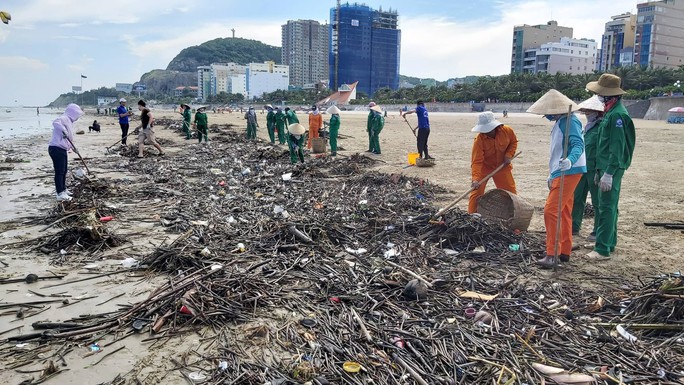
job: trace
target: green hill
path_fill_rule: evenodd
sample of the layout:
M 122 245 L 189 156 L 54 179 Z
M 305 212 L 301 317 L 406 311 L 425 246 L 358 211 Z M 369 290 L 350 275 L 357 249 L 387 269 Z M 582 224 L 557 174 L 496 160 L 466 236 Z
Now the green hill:
M 279 64 L 281 60 L 281 48 L 265 44 L 259 41 L 240 38 L 218 38 L 201 44 L 183 49 L 168 65 L 167 70 L 173 70 L 183 72 L 196 72 L 196 67 L 219 62 L 234 62 L 242 65 L 254 62 L 274 61 Z

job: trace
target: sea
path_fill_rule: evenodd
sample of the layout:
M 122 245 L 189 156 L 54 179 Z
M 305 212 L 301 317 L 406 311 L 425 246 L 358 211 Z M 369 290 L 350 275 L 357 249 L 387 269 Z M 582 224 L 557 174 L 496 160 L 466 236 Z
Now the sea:
M 35 107 L 0 107 L 0 139 L 23 138 L 34 135 L 47 134 L 51 133 L 53 120 L 63 113 L 63 109 L 44 107 L 39 108 L 38 113 Z

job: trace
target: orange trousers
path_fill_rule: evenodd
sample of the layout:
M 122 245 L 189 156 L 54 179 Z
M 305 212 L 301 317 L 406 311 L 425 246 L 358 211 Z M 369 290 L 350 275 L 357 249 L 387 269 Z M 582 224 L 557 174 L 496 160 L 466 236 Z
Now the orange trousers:
M 561 178 L 556 178 L 552 180 L 552 184 L 546 202 L 544 210 L 544 218 L 546 230 L 546 255 L 554 255 L 555 242 L 558 217 L 559 202 L 561 206 L 560 231 L 558 235 L 559 239 L 559 254 L 570 255 L 572 250 L 572 211 L 574 199 L 574 191 L 582 178 L 582 174 L 574 174 L 564 176 L 564 183 L 562 200 L 559 200 L 560 196 L 560 182 Z
M 314 138 L 318 138 L 319 136 L 319 128 L 315 127 L 310 127 L 309 131 L 308 136 L 307 148 L 311 149 L 312 147 L 312 139 Z
M 494 175 L 491 179 L 493 179 L 496 187 L 510 192 L 517 195 L 515 182 L 512 173 L 512 169 L 509 167 L 503 169 Z M 477 189 L 471 192 L 469 200 L 468 212 L 471 214 L 477 212 L 477 208 L 478 202 L 481 196 L 484 195 L 486 187 L 486 182 Z M 482 170 L 481 174 L 487 175 L 495 169 L 489 170 Z

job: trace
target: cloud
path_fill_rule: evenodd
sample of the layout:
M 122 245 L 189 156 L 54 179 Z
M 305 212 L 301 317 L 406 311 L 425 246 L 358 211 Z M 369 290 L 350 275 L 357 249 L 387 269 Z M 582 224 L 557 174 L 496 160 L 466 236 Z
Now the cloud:
M 30 58 L 23 56 L 0 56 L 0 70 L 44 70 L 50 68 L 47 64 L 39 60 Z
M 531 0 L 533 1 L 505 2 L 496 3 L 494 18 L 490 13 L 481 19 L 458 20 L 450 17 L 425 15 L 416 17 L 410 15 L 400 16 L 400 27 L 402 31 L 401 74 L 423 77 L 433 77 L 440 80 L 469 75 L 497 75 L 509 73 L 513 26 L 525 24 L 544 24 L 553 18 L 558 21 L 559 25 L 573 27 L 574 38 L 590 38 L 600 43 L 605 24 L 614 15 L 635 10 L 615 2 L 597 2 L 593 0 L 578 0 L 563 3 L 553 0 Z
M 54 39 L 79 40 L 84 41 L 95 41 L 99 40 L 95 37 L 91 36 L 83 36 L 75 35 L 71 36 L 63 35 L 53 36 Z

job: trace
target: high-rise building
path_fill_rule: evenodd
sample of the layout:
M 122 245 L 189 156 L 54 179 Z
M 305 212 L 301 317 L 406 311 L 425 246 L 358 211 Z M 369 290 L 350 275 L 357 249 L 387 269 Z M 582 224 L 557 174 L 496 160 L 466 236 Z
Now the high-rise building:
M 637 23 L 634 50 L 634 64 L 655 67 L 675 68 L 684 65 L 684 1 L 678 0 L 661 0 L 637 4 Z
M 365 5 L 347 3 L 335 8 L 331 8 L 330 41 L 329 61 L 330 71 L 329 79 L 331 87 L 335 90 L 344 84 L 351 84 L 358 81 L 357 90 L 372 96 L 376 90 L 386 87 L 397 90 L 399 85 L 400 47 L 401 32 L 398 28 L 398 13 L 391 9 L 385 12 L 381 9 L 375 10 Z
M 289 66 L 290 86 L 306 88 L 321 82 L 327 83 L 329 72 L 328 54 L 329 42 L 329 26 L 314 20 L 291 20 L 282 26 L 282 64 Z
M 602 37 L 601 55 L 599 57 L 599 71 L 604 72 L 616 67 L 633 64 L 633 59 L 634 45 L 636 26 L 636 15 L 627 12 L 620 15 L 612 16 L 610 21 L 605 24 L 605 31 Z
M 524 72 L 537 73 L 548 73 L 553 75 L 557 73 L 578 74 L 592 73 L 596 69 L 597 50 L 595 41 L 586 39 L 574 39 L 563 37 L 560 42 L 555 42 L 542 44 L 540 48 L 525 51 Z
M 511 66 L 511 73 L 520 73 L 524 72 L 524 66 L 525 56 L 528 50 L 539 48 L 543 43 L 560 42 L 563 37 L 573 38 L 573 28 L 558 26 L 558 22 L 552 20 L 543 25 L 523 25 L 514 27 L 512 47 Z
M 211 94 L 211 66 L 198 66 L 197 71 L 198 76 L 197 83 L 198 85 L 197 98 L 202 101 L 206 101 Z
M 246 74 L 246 67 L 243 65 L 232 63 L 212 63 L 210 66 L 211 81 L 210 86 L 210 95 L 216 95 L 222 92 L 231 93 L 235 94 L 240 93 L 246 96 L 246 90 L 242 88 L 233 86 L 233 77 Z
M 247 99 L 253 99 L 262 97 L 264 93 L 272 92 L 278 90 L 287 90 L 289 85 L 289 67 L 285 65 L 278 65 L 272 61 L 268 61 L 263 63 L 251 63 L 247 66 L 246 73 L 246 77 Z

